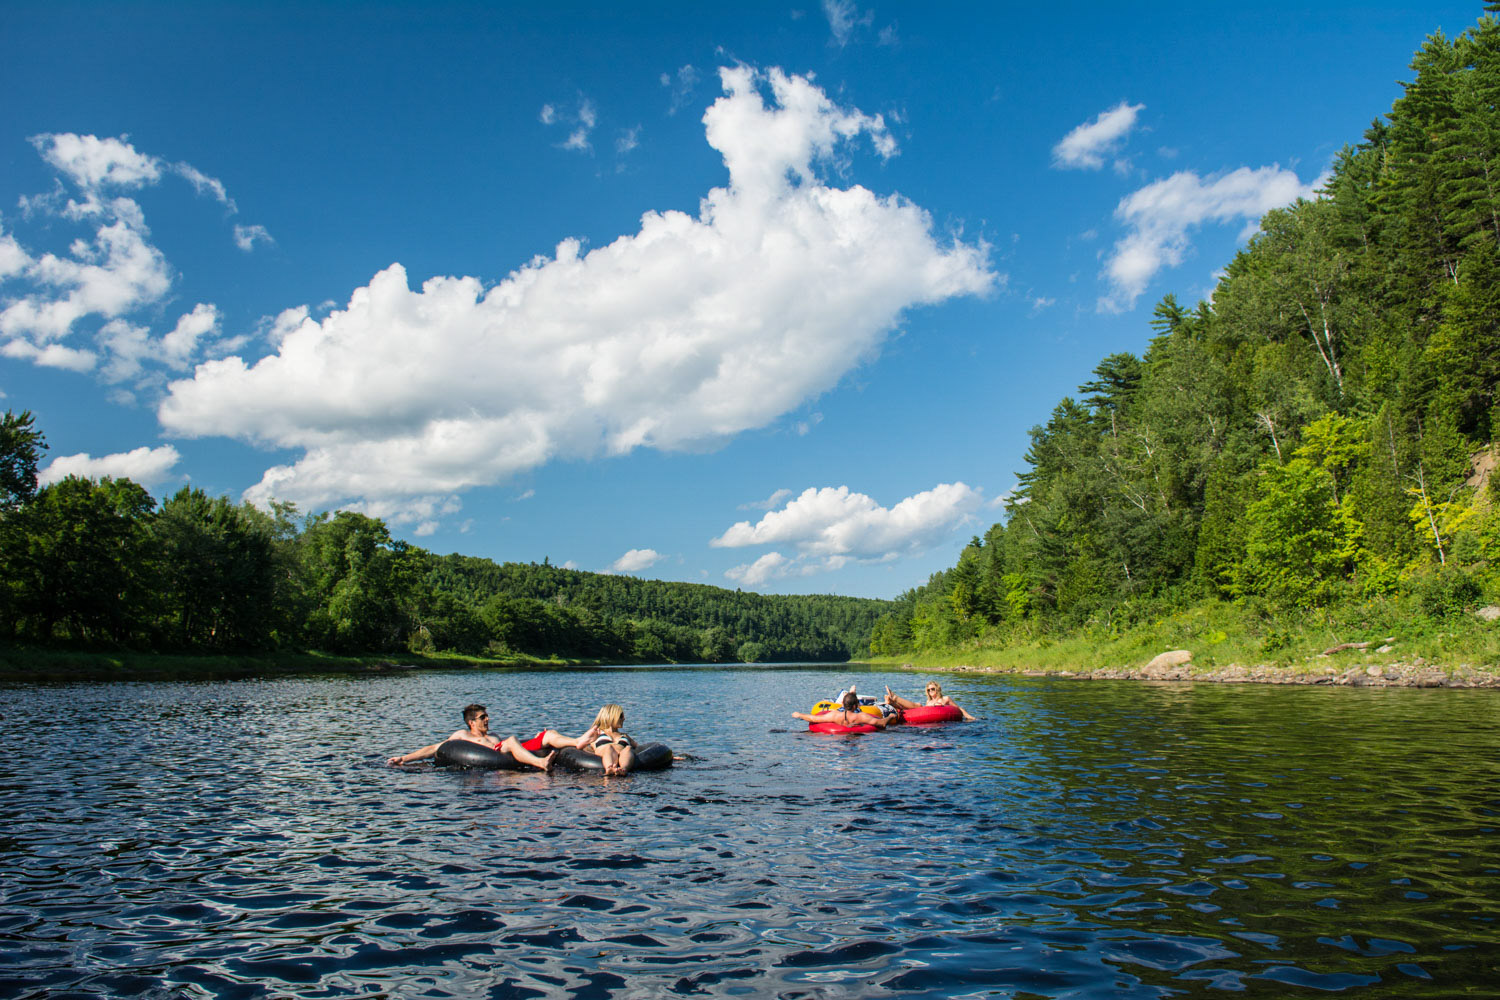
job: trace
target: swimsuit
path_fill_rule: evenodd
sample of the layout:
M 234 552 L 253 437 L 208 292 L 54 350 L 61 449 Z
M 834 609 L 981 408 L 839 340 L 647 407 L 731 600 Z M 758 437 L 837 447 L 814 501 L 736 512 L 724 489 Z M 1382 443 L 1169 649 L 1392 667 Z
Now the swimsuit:
M 621 734 L 617 737 L 612 737 L 607 734 L 601 733 L 595 740 L 593 746 L 596 751 L 601 745 L 612 744 L 621 748 L 634 748 L 634 743 L 632 739 L 625 734 Z
M 521 743 L 522 748 L 534 754 L 539 753 L 543 748 L 543 743 L 546 731 L 544 729 L 531 739 Z

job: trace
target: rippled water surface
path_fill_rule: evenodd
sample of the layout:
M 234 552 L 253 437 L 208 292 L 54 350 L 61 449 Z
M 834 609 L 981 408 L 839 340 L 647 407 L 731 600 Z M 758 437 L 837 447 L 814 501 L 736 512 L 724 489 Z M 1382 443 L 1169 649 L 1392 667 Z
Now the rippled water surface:
M 204 997 L 1019 997 L 1296 996 L 1495 996 L 1500 983 L 1500 692 L 1336 689 L 944 677 L 946 689 L 982 721 L 856 737 L 808 735 L 788 714 L 844 686 L 850 674 L 816 669 L 622 669 L 560 672 L 436 672 L 259 681 L 0 688 L 0 996 Z M 664 741 L 689 758 L 666 772 L 628 776 L 460 772 L 382 762 L 457 729 L 462 704 L 487 703 L 497 731 L 529 733 L 542 723 L 576 734 L 605 700 L 623 703 L 633 736 Z M 861 690 L 920 691 L 921 675 L 860 673 Z

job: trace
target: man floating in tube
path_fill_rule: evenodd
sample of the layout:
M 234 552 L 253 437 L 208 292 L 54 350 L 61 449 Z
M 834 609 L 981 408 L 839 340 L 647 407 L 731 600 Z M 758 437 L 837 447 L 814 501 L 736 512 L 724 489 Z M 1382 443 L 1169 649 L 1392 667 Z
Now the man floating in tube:
M 517 761 L 545 771 L 552 768 L 553 754 L 550 750 L 544 757 L 540 752 L 546 748 L 583 747 L 599 734 L 597 727 L 592 726 L 580 736 L 572 738 L 564 736 L 555 730 L 545 728 L 529 740 L 521 741 L 513 736 L 498 740 L 489 730 L 489 715 L 484 705 L 470 704 L 463 709 L 463 717 L 467 728 L 455 732 L 447 739 L 405 754 L 389 757 L 387 764 L 393 766 L 415 762 L 435 756 L 440 746 L 449 740 L 463 740 L 509 754 Z

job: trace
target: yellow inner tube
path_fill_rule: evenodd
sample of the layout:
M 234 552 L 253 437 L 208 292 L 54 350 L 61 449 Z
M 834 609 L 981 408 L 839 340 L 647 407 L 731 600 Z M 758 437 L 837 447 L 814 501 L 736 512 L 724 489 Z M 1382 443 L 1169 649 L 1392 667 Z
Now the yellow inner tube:
M 841 708 L 840 704 L 827 700 L 816 702 L 809 713 L 815 715 L 830 711 L 836 711 Z M 862 705 L 860 711 L 878 718 L 884 715 L 877 706 L 869 705 Z

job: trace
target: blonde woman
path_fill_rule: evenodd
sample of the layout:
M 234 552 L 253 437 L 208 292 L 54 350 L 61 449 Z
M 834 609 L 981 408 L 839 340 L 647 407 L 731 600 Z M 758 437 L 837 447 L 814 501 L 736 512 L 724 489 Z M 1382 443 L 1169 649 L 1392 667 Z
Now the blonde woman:
M 598 731 L 591 746 L 582 748 L 600 757 L 605 775 L 622 775 L 627 773 L 634 758 L 636 743 L 623 732 L 624 711 L 621 705 L 611 703 L 604 705 L 594 720 L 593 728 Z
M 949 706 L 957 709 L 962 713 L 963 721 L 978 721 L 975 717 L 956 703 L 951 697 L 944 695 L 940 684 L 934 681 L 929 681 L 925 689 L 926 699 L 925 706 Z M 885 692 L 887 703 L 899 710 L 923 707 L 921 703 L 894 694 L 887 685 Z

